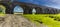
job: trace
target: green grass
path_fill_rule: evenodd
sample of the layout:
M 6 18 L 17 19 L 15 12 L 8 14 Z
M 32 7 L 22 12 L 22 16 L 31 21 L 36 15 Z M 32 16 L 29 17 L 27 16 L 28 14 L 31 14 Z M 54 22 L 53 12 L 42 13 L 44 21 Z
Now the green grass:
M 7 15 L 5 14 L 0 14 L 0 17 L 3 16 Z
M 5 16 L 5 11 L 6 7 L 2 5 L 0 5 L 0 16 Z
M 38 22 L 37 21 L 43 22 L 43 24 L 47 25 L 48 27 L 60 27 L 60 21 L 58 21 L 60 19 L 60 14 L 36 14 L 37 15 L 33 14 L 32 16 L 31 14 L 24 15 L 24 17 L 26 17 L 30 21 L 37 24 L 37 27 L 40 23 Z M 55 21 L 54 19 L 56 19 Z M 36 21 L 36 20 L 38 20 Z M 50 16 L 50 17 L 49 17 Z

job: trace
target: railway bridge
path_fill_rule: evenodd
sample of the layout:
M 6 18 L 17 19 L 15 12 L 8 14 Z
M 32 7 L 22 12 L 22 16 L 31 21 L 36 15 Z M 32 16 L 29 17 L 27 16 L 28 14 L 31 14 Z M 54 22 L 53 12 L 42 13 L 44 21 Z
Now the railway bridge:
M 32 14 L 32 9 L 34 8 L 36 10 L 36 14 L 41 14 L 42 13 L 46 14 L 47 13 L 52 14 L 59 13 L 57 10 L 57 9 L 45 6 L 38 5 L 30 3 L 18 2 L 16 1 L 12 2 L 9 0 L 0 0 L 0 5 L 1 5 L 5 6 L 6 10 L 5 8 L 5 13 L 8 14 L 14 14 L 13 10 L 14 12 L 14 7 L 17 5 L 21 6 L 23 9 L 23 14 Z

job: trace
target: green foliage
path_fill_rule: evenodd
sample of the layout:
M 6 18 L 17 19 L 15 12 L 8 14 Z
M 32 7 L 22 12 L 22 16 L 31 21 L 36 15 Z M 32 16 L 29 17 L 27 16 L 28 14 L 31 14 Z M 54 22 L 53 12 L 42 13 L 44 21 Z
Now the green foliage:
M 40 23 L 35 20 L 42 21 L 43 23 L 43 24 L 47 25 L 49 27 L 60 27 L 60 21 L 58 21 L 60 18 L 60 14 L 38 14 L 36 15 L 32 14 L 34 15 L 29 14 L 31 15 L 27 14 L 29 15 L 24 15 L 24 17 L 25 17 L 29 20 L 35 23 L 40 24 Z M 56 19 L 58 20 L 53 20 Z
M 1 5 L 0 6 L 0 14 L 4 14 L 5 12 L 5 8 L 6 10 L 5 6 Z
M 0 12 L 2 12 L 2 9 L 0 9 Z

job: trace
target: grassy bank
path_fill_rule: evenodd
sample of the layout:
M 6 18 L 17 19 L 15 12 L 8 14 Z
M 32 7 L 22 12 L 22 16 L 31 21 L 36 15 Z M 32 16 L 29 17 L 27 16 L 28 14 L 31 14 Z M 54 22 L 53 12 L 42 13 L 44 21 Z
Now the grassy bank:
M 50 27 L 60 27 L 60 14 L 38 14 L 36 15 L 32 14 L 34 15 L 28 14 L 23 16 L 25 17 L 29 20 L 37 24 L 37 25 L 41 24 L 42 21 L 44 23 L 42 24 L 48 25 Z

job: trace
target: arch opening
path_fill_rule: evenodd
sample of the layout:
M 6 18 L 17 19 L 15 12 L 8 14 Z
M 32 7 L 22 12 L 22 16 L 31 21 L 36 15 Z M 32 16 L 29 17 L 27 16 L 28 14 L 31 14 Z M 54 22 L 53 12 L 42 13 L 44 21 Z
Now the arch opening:
M 2 5 L 0 5 L 0 14 L 5 14 L 6 7 Z
M 23 8 L 20 6 L 18 5 L 14 7 L 14 12 L 13 10 L 14 14 L 23 14 Z
M 32 10 L 32 14 L 35 14 L 36 13 L 36 9 L 34 7 Z

